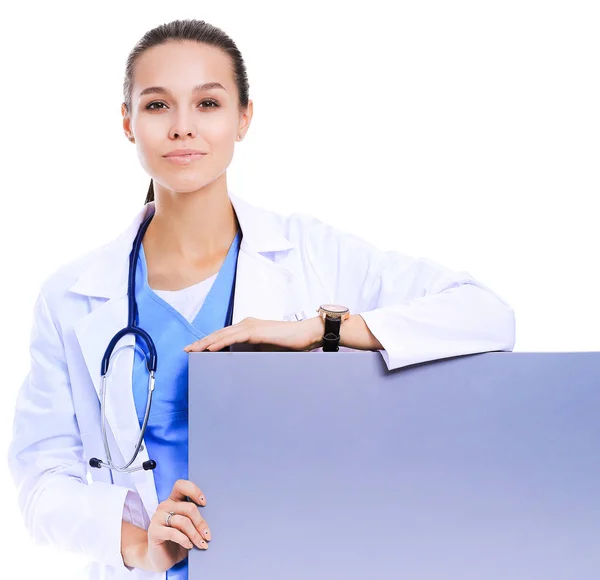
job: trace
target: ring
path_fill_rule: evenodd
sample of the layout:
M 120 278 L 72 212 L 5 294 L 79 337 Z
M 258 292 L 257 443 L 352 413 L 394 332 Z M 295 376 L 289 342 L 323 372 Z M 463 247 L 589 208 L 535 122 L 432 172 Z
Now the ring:
M 175 515 L 175 512 L 171 511 L 167 514 L 165 522 L 167 527 L 171 527 L 171 525 L 170 521 L 172 516 Z

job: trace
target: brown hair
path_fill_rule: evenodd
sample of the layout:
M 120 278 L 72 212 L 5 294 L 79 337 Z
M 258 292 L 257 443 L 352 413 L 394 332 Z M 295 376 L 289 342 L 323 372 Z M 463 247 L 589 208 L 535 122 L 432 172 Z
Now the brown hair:
M 132 112 L 131 97 L 135 65 L 140 55 L 150 48 L 172 41 L 194 41 L 219 48 L 229 55 L 233 64 L 234 78 L 238 92 L 239 107 L 242 111 L 248 106 L 249 98 L 249 86 L 245 64 L 241 54 L 233 40 L 220 29 L 202 20 L 187 19 L 185 20 L 176 20 L 159 26 L 146 32 L 143 37 L 139 40 L 127 58 L 125 78 L 123 88 L 124 103 L 128 112 Z M 146 199 L 144 204 L 154 200 L 153 180 L 151 179 Z

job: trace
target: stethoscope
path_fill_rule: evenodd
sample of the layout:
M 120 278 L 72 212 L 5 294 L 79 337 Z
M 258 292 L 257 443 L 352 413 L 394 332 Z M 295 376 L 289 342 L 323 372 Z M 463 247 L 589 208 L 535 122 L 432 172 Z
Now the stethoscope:
M 106 456 L 106 462 L 94 457 L 89 460 L 89 466 L 97 468 L 106 467 L 115 471 L 131 473 L 140 470 L 151 470 L 157 467 L 156 461 L 150 459 L 143 462 L 141 466 L 130 467 L 137 457 L 140 450 L 148 422 L 155 382 L 155 376 L 157 365 L 157 351 L 154 343 L 150 335 L 137 325 L 138 317 L 138 311 L 135 296 L 135 281 L 136 267 L 143 237 L 154 215 L 154 212 L 143 222 L 134 241 L 129 260 L 128 287 L 128 325 L 116 334 L 109 343 L 102 360 L 101 367 L 100 403 L 102 437 Z M 122 337 L 128 334 L 133 334 L 141 338 L 146 345 L 148 352 L 147 357 L 138 345 L 134 346 L 144 355 L 149 373 L 148 392 L 144 417 L 134 453 L 130 460 L 122 466 L 117 466 L 113 463 L 106 433 L 106 414 L 105 410 L 106 392 L 106 378 L 109 367 L 110 358 L 116 345 Z M 230 326 L 232 322 L 233 307 L 235 290 L 235 274 L 234 277 L 225 326 Z M 231 349 L 227 346 L 223 351 Z

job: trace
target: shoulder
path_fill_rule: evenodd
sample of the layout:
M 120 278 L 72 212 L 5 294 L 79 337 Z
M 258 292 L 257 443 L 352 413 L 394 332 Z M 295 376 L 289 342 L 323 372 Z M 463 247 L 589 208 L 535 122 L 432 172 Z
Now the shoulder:
M 148 207 L 144 206 L 136 215 L 125 230 L 109 241 L 84 252 L 75 258 L 61 265 L 43 281 L 41 293 L 45 295 L 49 303 L 57 304 L 57 300 L 71 298 L 76 301 L 83 301 L 87 302 L 86 297 L 93 296 L 105 298 L 111 297 L 115 281 L 120 281 L 123 268 L 127 266 L 132 240 L 139 228 L 139 224 L 148 211 Z
M 82 274 L 102 256 L 110 248 L 111 242 L 110 242 L 84 252 L 75 258 L 63 263 L 42 280 L 39 293 L 40 295 L 49 306 L 51 310 L 57 309 L 59 305 L 69 293 L 70 287 L 75 284 Z
M 301 212 L 294 212 L 288 215 L 277 214 L 270 212 L 278 222 L 284 235 L 293 243 L 299 247 L 303 247 L 312 250 L 319 250 L 338 251 L 349 250 L 377 251 L 376 247 L 361 237 L 351 232 L 347 229 L 335 226 L 320 218 Z
M 295 212 L 288 216 L 277 216 L 289 240 L 296 245 L 322 280 L 328 280 L 333 284 L 338 282 L 340 277 L 359 285 L 372 278 L 381 278 L 387 284 L 413 281 L 417 285 L 431 286 L 439 280 L 446 281 L 456 275 L 453 271 L 434 261 L 424 257 L 415 257 L 394 249 L 382 249 L 358 235 L 344 228 L 334 226 L 322 219 L 300 212 Z

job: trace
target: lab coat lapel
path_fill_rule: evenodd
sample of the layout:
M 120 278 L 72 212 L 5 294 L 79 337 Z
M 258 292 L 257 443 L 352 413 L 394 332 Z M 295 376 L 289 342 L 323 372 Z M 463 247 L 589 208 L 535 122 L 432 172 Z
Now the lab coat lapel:
M 121 338 L 113 351 L 106 382 L 106 420 L 116 442 L 121 456 L 111 447 L 112 460 L 119 465 L 130 459 L 134 452 L 140 429 L 133 397 L 132 382 L 133 360 L 135 337 L 129 334 Z M 114 335 L 127 325 L 127 314 L 128 302 L 127 295 L 110 300 L 98 307 L 78 322 L 75 330 L 91 379 L 100 398 L 100 378 L 101 362 L 105 349 Z M 156 511 L 158 500 L 152 471 L 139 470 L 130 474 L 146 510 L 150 516 Z M 139 465 L 149 458 L 145 446 L 140 451 L 133 466 Z M 101 458 L 106 460 L 103 448 Z
M 90 269 L 86 271 L 71 288 L 72 291 L 87 295 L 93 303 L 101 302 L 91 312 L 76 322 L 74 328 L 92 383 L 100 401 L 101 393 L 101 362 L 107 346 L 116 333 L 127 326 L 128 318 L 127 278 L 131 246 L 141 223 L 150 210 L 146 205 L 127 230 L 101 254 Z M 140 430 L 133 397 L 132 382 L 135 336 L 128 334 L 121 338 L 113 350 L 106 382 L 106 413 L 107 429 L 111 431 L 117 444 L 117 449 L 111 448 L 113 462 L 119 466 L 132 457 Z M 152 471 L 139 470 L 130 474 L 146 510 L 150 516 L 156 509 L 158 502 Z M 137 466 L 149 458 L 145 446 L 140 451 L 133 466 Z M 99 458 L 106 460 L 104 449 L 100 449 Z
M 245 318 L 252 317 L 267 320 L 281 320 L 290 319 L 305 306 L 300 290 L 300 285 L 295 283 L 295 276 L 281 265 L 277 264 L 246 246 L 242 242 L 238 258 L 233 315 L 233 324 L 240 322 Z M 256 350 L 261 350 L 259 345 Z
M 306 308 L 305 286 L 285 265 L 293 262 L 287 258 L 298 250 L 282 231 L 279 218 L 275 213 L 251 205 L 230 193 L 230 198 L 242 230 L 242 240 L 238 257 L 233 315 L 233 325 L 248 317 L 252 317 L 267 320 L 296 320 L 296 314 L 303 312 L 301 308 Z M 260 344 L 255 347 L 234 345 L 233 350 L 261 350 Z M 277 254 L 278 260 L 272 259 Z

